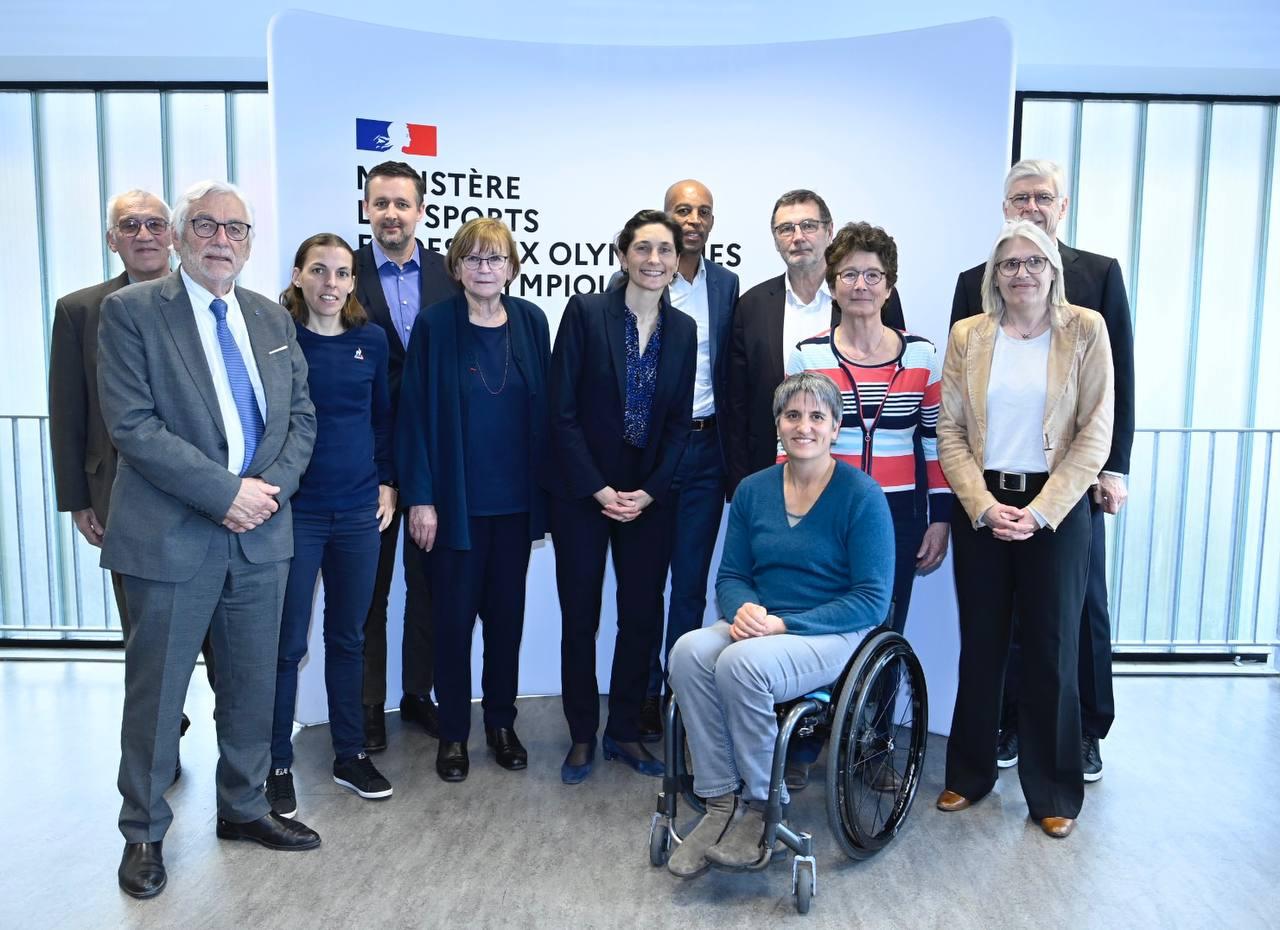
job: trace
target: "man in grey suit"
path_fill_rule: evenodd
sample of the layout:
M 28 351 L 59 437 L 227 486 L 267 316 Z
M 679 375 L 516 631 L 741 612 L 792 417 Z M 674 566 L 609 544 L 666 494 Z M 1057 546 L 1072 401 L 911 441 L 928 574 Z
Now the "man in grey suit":
M 109 497 L 117 466 L 117 453 L 108 435 L 99 404 L 97 374 L 99 306 L 106 297 L 129 284 L 155 280 L 168 274 L 172 235 L 169 206 L 153 193 L 135 189 L 116 195 L 108 201 L 106 238 L 109 249 L 119 255 L 126 270 L 108 281 L 66 295 L 56 302 L 51 338 L 49 373 L 50 442 L 58 511 L 70 512 L 75 526 L 90 544 L 100 548 L 109 511 Z M 121 574 L 110 573 L 123 634 L 126 640 L 130 627 Z M 214 680 L 214 658 L 207 637 L 202 647 L 211 688 Z M 183 714 L 181 728 L 184 733 L 190 721 Z M 175 779 L 180 773 L 180 764 L 175 764 Z
M 139 899 L 160 893 L 167 880 L 160 846 L 173 814 L 164 797 L 176 760 L 181 708 L 201 641 L 209 634 L 218 664 L 215 717 L 221 756 L 216 770 L 218 837 L 253 840 L 273 849 L 307 849 L 320 845 L 316 832 L 272 813 L 262 789 L 267 772 L 281 607 L 293 542 L 289 501 L 309 460 L 315 437 L 315 415 L 307 390 L 307 367 L 288 313 L 266 297 L 233 285 L 251 250 L 252 212 L 246 198 L 232 185 L 207 180 L 185 191 L 173 214 L 180 271 L 109 295 L 100 312 L 98 385 L 104 419 L 120 458 L 103 545 L 102 566 L 122 573 L 132 622 L 126 649 L 126 682 L 118 786 L 124 799 L 118 824 L 126 841 L 118 876 L 122 890 Z

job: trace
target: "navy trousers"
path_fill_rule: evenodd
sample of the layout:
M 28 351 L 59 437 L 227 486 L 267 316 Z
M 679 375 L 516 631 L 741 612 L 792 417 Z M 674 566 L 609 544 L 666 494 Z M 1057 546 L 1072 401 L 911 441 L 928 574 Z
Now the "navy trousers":
M 470 704 L 472 692 L 471 651 L 475 619 L 481 619 L 483 641 L 482 704 L 486 729 L 511 728 L 515 722 L 519 656 L 524 617 L 527 572 L 531 551 L 528 513 L 469 518 L 471 550 L 455 550 L 437 546 L 431 554 L 434 601 L 435 692 L 439 705 L 441 740 L 466 743 L 470 732 Z
M 672 512 L 671 591 L 666 625 L 665 650 L 660 639 L 652 651 L 649 664 L 648 695 L 657 696 L 662 690 L 663 672 L 675 642 L 684 634 L 702 626 L 706 607 L 707 580 L 725 502 L 726 476 L 717 427 L 690 432 L 688 443 L 674 476 L 668 503 Z
M 293 512 L 294 552 L 286 586 L 279 641 L 272 735 L 272 768 L 289 768 L 293 762 L 292 727 L 296 704 L 298 667 L 306 652 L 317 574 L 324 580 L 324 611 L 325 681 L 334 754 L 337 761 L 349 761 L 363 750 L 364 734 L 361 701 L 364 655 L 364 625 L 377 570 L 380 545 L 375 506 L 369 506 L 350 512 Z

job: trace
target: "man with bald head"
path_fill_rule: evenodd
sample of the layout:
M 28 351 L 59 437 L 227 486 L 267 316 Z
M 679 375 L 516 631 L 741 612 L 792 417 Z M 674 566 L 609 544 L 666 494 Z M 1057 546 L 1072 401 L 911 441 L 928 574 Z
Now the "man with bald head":
M 698 326 L 697 364 L 691 405 L 693 429 L 671 486 L 670 506 L 674 512 L 671 569 L 671 596 L 666 628 L 665 653 L 661 639 L 651 658 L 649 696 L 642 707 L 641 737 L 654 741 L 661 735 L 660 695 L 662 688 L 664 658 L 681 635 L 701 625 L 706 603 L 707 579 L 726 494 L 725 450 L 716 412 L 727 407 L 727 346 L 740 286 L 736 275 L 702 256 L 715 221 L 713 197 L 707 186 L 691 178 L 672 184 L 665 193 L 664 210 L 681 227 L 683 244 L 678 270 L 668 290 L 672 305 L 693 318 Z
M 118 823 L 126 842 L 117 877 L 122 890 L 133 897 L 149 898 L 163 891 L 167 878 L 160 846 L 174 815 L 164 797 L 177 753 L 181 706 L 203 638 L 210 637 L 219 664 L 215 685 L 218 746 L 216 835 L 221 839 L 253 841 L 272 849 L 302 850 L 320 845 L 316 832 L 273 813 L 262 791 L 269 767 L 280 616 L 293 544 L 290 500 L 311 457 L 316 419 L 307 386 L 307 367 L 292 319 L 276 301 L 235 285 L 252 247 L 253 213 L 247 199 L 234 185 L 208 180 L 188 188 L 175 207 L 173 220 L 180 270 L 170 275 L 123 289 L 105 298 L 100 313 L 98 382 L 104 420 L 120 456 L 102 548 L 102 566 L 122 573 L 132 622 L 127 645 L 118 785 L 123 801 Z

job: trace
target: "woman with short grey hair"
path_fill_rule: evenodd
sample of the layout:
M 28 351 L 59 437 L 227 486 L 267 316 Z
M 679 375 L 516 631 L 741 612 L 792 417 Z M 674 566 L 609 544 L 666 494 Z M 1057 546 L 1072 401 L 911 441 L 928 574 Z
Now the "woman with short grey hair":
M 807 371 L 788 378 L 775 390 L 773 412 L 787 461 L 747 477 L 735 492 L 715 589 L 722 620 L 682 636 L 670 653 L 670 683 L 685 723 L 694 774 L 694 791 L 706 801 L 706 815 L 668 860 L 671 873 L 683 878 L 695 877 L 713 866 L 738 870 L 757 864 L 763 856 L 764 811 L 777 728 L 773 706 L 836 680 L 861 639 L 884 618 L 890 603 L 893 574 L 893 529 L 885 496 L 873 478 L 831 456 L 831 445 L 839 431 L 841 400 L 837 386 L 825 375 Z

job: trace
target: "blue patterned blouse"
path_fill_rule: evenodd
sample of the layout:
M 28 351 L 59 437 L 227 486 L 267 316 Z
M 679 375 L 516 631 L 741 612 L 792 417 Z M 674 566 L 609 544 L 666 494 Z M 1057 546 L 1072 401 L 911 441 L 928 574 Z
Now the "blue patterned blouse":
M 639 337 L 636 317 L 628 308 L 625 313 L 626 323 L 626 394 L 624 408 L 623 438 L 630 445 L 637 448 L 645 448 L 649 439 L 650 418 L 662 341 L 663 318 L 660 312 L 643 354 L 639 350 Z

